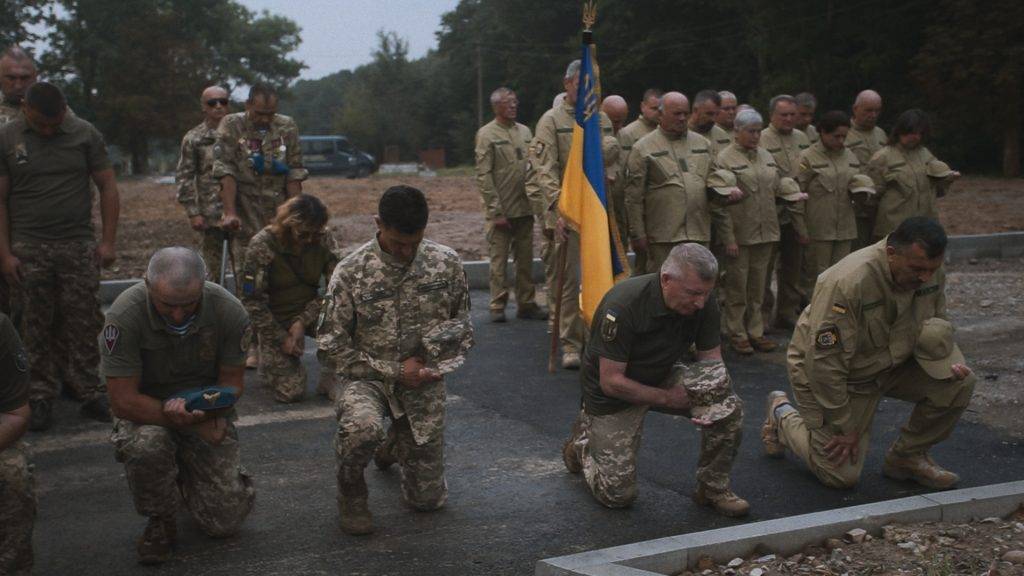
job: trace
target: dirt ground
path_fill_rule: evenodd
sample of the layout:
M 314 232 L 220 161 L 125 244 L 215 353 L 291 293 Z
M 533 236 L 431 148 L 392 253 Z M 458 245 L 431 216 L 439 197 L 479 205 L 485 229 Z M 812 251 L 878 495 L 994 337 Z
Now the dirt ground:
M 951 315 L 958 330 L 958 341 L 979 378 L 975 398 L 965 417 L 997 427 L 1015 438 L 1024 438 L 1024 419 L 1018 417 L 1024 397 L 1024 261 L 984 261 L 960 264 L 949 267 L 947 296 Z M 480 202 L 472 176 L 464 170 L 435 177 L 402 176 L 378 176 L 356 180 L 324 177 L 307 180 L 304 190 L 325 200 L 332 216 L 330 225 L 347 251 L 372 238 L 375 228 L 373 217 L 380 194 L 390 186 L 404 182 L 420 188 L 425 192 L 432 212 L 426 236 L 456 249 L 466 261 L 485 259 L 487 251 Z M 175 203 L 175 186 L 137 177 L 120 182 L 122 209 L 118 242 L 119 256 L 116 266 L 104 272 L 104 279 L 140 277 L 150 253 L 162 246 L 193 243 L 199 237 L 188 228 L 183 209 Z M 1010 180 L 986 177 L 964 177 L 940 203 L 941 219 L 951 234 L 975 234 L 1024 230 L 1024 179 Z
M 1024 574 L 1024 512 L 1019 511 L 1006 519 L 988 518 L 968 523 L 929 523 L 885 526 L 879 535 L 849 532 L 843 539 L 833 538 L 788 557 L 778 557 L 766 550 L 746 558 L 735 558 L 726 565 L 716 565 L 708 556 L 699 560 L 698 565 L 681 572 L 679 576 L 768 576 L 797 574 L 879 576 L 913 575 L 928 576 L 959 576 L 964 575 L 1007 576 Z

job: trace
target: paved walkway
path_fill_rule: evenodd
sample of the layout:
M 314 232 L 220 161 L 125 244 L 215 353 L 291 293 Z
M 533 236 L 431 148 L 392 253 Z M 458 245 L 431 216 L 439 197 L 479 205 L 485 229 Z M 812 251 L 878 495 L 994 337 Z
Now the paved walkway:
M 486 293 L 473 292 L 477 343 L 466 365 L 450 379 L 446 464 L 451 495 L 446 509 L 435 513 L 415 513 L 401 505 L 397 469 L 385 474 L 371 467 L 367 474 L 378 533 L 366 538 L 346 537 L 337 527 L 333 450 L 333 409 L 319 397 L 291 406 L 276 405 L 250 372 L 247 393 L 239 407 L 243 460 L 257 484 L 257 505 L 240 535 L 222 542 L 206 539 L 184 514 L 179 519 L 180 544 L 173 562 L 152 570 L 135 565 L 134 543 L 146 522 L 133 511 L 122 467 L 114 461 L 106 426 L 79 419 L 70 400 L 58 403 L 56 429 L 42 435 L 31 434 L 40 511 L 35 531 L 36 575 L 197 574 L 479 575 L 530 574 L 540 558 L 735 524 L 693 504 L 688 496 L 694 487 L 693 469 L 697 456 L 697 435 L 689 421 L 655 413 L 648 418 L 640 457 L 641 493 L 636 506 L 627 510 L 605 510 L 590 497 L 580 477 L 565 473 L 559 451 L 579 401 L 577 372 L 546 373 L 547 340 L 543 322 L 512 321 L 502 326 L 487 323 Z M 884 402 L 875 424 L 875 435 L 861 486 L 850 493 L 824 488 L 794 462 L 773 461 L 761 456 L 758 434 L 766 391 L 786 386 L 781 352 L 748 360 L 727 359 L 737 390 L 746 402 L 745 439 L 734 475 L 734 489 L 752 502 L 754 521 L 922 493 L 914 484 L 889 481 L 880 476 L 881 457 L 910 408 L 897 402 Z M 1017 445 L 981 426 L 962 423 L 952 439 L 935 451 L 936 459 L 961 473 L 964 487 L 1024 479 L 1024 460 Z

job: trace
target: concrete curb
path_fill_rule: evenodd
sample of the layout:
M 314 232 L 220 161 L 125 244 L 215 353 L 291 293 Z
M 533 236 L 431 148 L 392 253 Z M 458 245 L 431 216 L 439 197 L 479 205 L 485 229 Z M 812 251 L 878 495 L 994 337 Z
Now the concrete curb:
M 1024 257 L 1024 232 L 997 233 L 999 234 L 958 236 L 951 237 L 946 256 L 946 262 L 961 262 L 976 258 L 1011 258 Z M 489 262 L 483 260 L 463 262 L 471 289 L 484 290 L 489 289 Z M 124 290 L 140 280 L 138 279 L 102 281 L 100 292 L 103 304 L 110 304 Z M 541 285 L 545 280 L 543 262 L 538 258 L 533 260 L 532 273 L 534 282 Z M 227 282 L 229 289 L 233 289 L 233 278 L 229 274 Z M 510 263 L 507 278 L 514 274 Z M 631 252 L 629 256 L 632 262 L 633 256 Z
M 648 576 L 678 574 L 706 554 L 720 563 L 751 554 L 759 545 L 777 554 L 788 555 L 830 537 L 839 537 L 852 528 L 862 528 L 877 535 L 882 526 L 896 522 L 909 523 L 932 521 L 960 522 L 974 518 L 1003 517 L 1013 512 L 1024 503 L 1024 481 L 1005 483 L 923 495 L 796 516 L 670 537 L 542 560 L 536 564 L 535 576 Z

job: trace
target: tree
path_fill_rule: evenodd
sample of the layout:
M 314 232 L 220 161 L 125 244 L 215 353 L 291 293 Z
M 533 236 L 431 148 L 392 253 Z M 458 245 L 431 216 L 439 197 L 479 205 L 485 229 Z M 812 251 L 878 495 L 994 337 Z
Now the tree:
M 196 119 L 197 97 L 205 86 L 218 82 L 231 90 L 240 85 L 264 82 L 283 88 L 297 76 L 303 65 L 285 56 L 299 45 L 299 28 L 290 20 L 264 12 L 258 16 L 231 0 L 134 0 L 129 11 L 118 0 L 60 0 L 64 15 L 56 20 L 49 38 L 51 49 L 44 58 L 44 68 L 64 80 L 73 108 L 85 117 L 94 118 L 109 140 L 128 146 L 136 172 L 146 172 L 151 139 L 177 139 Z
M 38 35 L 32 32 L 29 27 L 42 23 L 50 14 L 51 0 L 0 0 L 0 50 L 12 44 L 21 44 L 39 39 Z

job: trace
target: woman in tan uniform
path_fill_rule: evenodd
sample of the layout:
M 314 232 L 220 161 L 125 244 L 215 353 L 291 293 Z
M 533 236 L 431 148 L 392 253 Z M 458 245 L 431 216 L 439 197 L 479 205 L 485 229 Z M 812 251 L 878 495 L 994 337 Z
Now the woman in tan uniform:
M 744 199 L 728 206 L 728 215 L 722 222 L 722 242 L 725 247 L 724 310 L 725 326 L 732 348 L 740 354 L 752 354 L 754 350 L 768 352 L 775 349 L 776 344 L 764 336 L 764 324 L 761 307 L 768 276 L 768 267 L 780 235 L 779 221 L 776 213 L 776 197 L 793 201 L 802 198 L 796 183 L 790 178 L 781 176 L 777 165 L 771 154 L 759 145 L 763 120 L 760 114 L 751 108 L 738 113 L 734 122 L 734 141 L 719 154 L 716 167 L 733 172 Z
M 875 190 L 871 179 L 863 173 L 863 168 L 854 153 L 845 147 L 845 139 L 851 124 L 848 116 L 843 111 L 831 111 L 822 116 L 818 125 L 820 140 L 801 153 L 797 179 L 802 191 L 808 195 L 805 205 L 805 220 L 809 241 L 804 250 L 802 289 L 809 300 L 813 292 L 818 275 L 850 253 L 857 236 L 857 229 L 853 194 L 873 194 Z
M 949 185 L 960 177 L 960 173 L 951 169 L 947 164 L 938 160 L 923 144 L 930 131 L 930 123 L 924 112 L 918 109 L 911 109 L 900 115 L 891 131 L 887 145 L 877 152 L 869 161 L 868 172 L 874 181 L 880 197 L 876 222 L 873 234 L 876 240 L 888 234 L 907 218 L 914 216 L 938 218 L 936 198 L 944 196 Z

